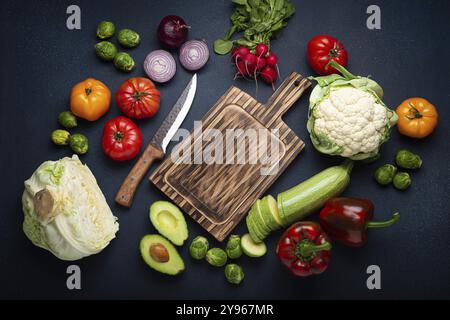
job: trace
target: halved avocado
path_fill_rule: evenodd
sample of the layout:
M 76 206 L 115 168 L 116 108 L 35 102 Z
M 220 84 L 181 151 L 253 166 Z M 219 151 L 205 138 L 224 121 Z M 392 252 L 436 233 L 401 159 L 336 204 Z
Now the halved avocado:
M 157 201 L 152 204 L 150 208 L 150 218 L 151 222 L 158 232 L 164 236 L 168 239 L 174 244 L 179 246 L 183 245 L 184 241 L 188 238 L 188 233 L 187 224 L 182 212 L 173 204 L 169 202 L 165 201 Z
M 146 235 L 141 239 L 140 248 L 141 256 L 148 266 L 159 272 L 170 275 L 175 275 L 183 271 L 185 268 L 184 262 L 173 245 L 163 237 L 159 235 Z
M 281 220 L 279 216 L 278 210 L 277 203 L 274 197 L 270 195 L 268 195 L 261 199 L 262 200 L 258 203 L 259 207 L 260 213 L 264 221 L 268 226 L 271 230 L 276 230 L 282 227 Z

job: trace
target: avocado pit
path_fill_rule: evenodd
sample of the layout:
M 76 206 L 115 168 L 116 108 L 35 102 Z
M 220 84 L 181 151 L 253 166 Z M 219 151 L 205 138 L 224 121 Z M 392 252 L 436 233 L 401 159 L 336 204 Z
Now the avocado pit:
M 169 253 L 167 249 L 163 244 L 159 243 L 155 243 L 150 246 L 149 252 L 151 257 L 156 261 L 161 263 L 165 263 L 169 261 Z

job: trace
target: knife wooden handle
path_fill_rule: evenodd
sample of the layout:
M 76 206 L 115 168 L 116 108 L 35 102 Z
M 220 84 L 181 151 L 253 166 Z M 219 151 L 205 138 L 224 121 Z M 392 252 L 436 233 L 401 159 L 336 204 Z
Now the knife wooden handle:
M 149 144 L 122 184 L 115 198 L 116 202 L 126 207 L 130 207 L 132 203 L 135 192 L 138 186 L 154 161 L 163 159 L 165 153 L 160 149 L 151 144 Z

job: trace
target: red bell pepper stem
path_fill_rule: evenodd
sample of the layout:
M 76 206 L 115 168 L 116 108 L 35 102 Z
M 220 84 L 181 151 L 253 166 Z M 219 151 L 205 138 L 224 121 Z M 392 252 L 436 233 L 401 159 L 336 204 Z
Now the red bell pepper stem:
M 319 245 L 315 245 L 315 244 L 308 240 L 303 240 L 298 243 L 296 249 L 296 256 L 300 259 L 307 259 L 313 256 L 315 252 L 322 251 L 328 251 L 332 249 L 331 243 L 327 242 L 324 243 Z
M 382 222 L 376 221 L 370 221 L 366 223 L 366 228 L 382 228 L 387 227 L 392 225 L 400 219 L 400 215 L 399 212 L 395 212 L 397 213 L 394 213 L 391 219 L 386 221 L 380 221 Z

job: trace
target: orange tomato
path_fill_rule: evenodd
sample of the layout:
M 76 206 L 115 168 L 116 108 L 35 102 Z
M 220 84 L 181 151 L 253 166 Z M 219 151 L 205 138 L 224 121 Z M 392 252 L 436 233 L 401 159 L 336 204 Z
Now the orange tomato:
M 93 78 L 89 78 L 75 85 L 72 89 L 70 99 L 70 108 L 72 113 L 79 117 L 89 121 L 96 121 L 109 110 L 111 99 L 111 93 L 107 86 L 102 82 Z
M 424 138 L 432 133 L 437 125 L 438 121 L 438 114 L 435 107 L 430 102 L 423 98 L 410 98 L 401 103 L 397 108 L 396 112 L 399 118 L 397 124 L 400 133 L 406 136 L 417 138 Z

